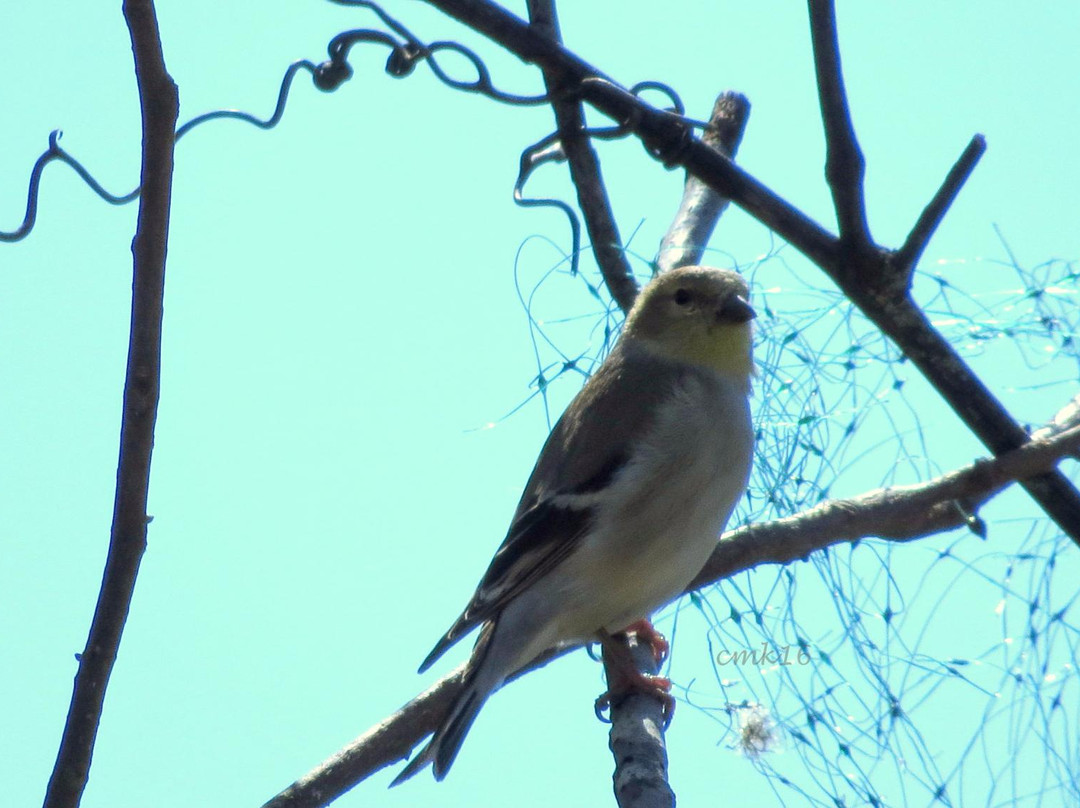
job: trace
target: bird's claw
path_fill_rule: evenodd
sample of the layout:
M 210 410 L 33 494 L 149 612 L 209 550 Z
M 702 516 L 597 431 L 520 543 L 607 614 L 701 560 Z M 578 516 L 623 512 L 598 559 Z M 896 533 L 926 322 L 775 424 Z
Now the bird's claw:
M 609 692 L 606 691 L 597 698 L 594 703 L 594 711 L 598 720 L 604 723 L 611 723 L 611 717 L 604 714 L 612 707 Z
M 598 719 L 605 723 L 610 723 L 612 719 L 604 714 L 611 708 L 620 704 L 629 696 L 639 694 L 651 696 L 660 702 L 663 716 L 663 730 L 667 730 L 673 718 L 676 703 L 674 697 L 670 694 L 671 682 L 669 678 L 643 674 L 639 674 L 639 678 L 629 679 L 620 683 L 618 689 L 610 688 L 599 696 L 594 703 L 594 710 Z
M 639 643 L 647 645 L 651 649 L 655 663 L 659 666 L 667 657 L 671 646 L 664 636 L 652 624 L 648 619 L 642 619 L 628 626 L 624 631 L 628 634 L 633 633 Z

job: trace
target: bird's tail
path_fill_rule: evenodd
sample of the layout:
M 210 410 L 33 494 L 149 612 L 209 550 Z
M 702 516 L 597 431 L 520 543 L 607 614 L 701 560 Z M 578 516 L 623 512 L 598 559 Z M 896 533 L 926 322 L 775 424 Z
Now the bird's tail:
M 425 768 L 428 764 L 432 764 L 435 779 L 441 781 L 446 775 L 455 759 L 470 728 L 488 697 L 502 684 L 503 676 L 498 667 L 484 664 L 490 648 L 494 626 L 489 624 L 480 636 L 464 675 L 462 689 L 447 716 L 424 748 L 401 772 L 391 783 L 391 787 L 401 784 Z

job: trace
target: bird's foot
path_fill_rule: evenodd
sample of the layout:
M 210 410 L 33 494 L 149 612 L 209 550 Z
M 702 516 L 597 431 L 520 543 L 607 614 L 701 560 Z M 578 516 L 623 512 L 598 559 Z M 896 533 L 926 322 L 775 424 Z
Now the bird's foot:
M 594 709 L 598 718 L 602 721 L 609 722 L 605 714 L 611 707 L 617 706 L 631 695 L 641 694 L 656 698 L 661 704 L 665 731 L 672 721 L 675 707 L 675 698 L 670 694 L 671 682 L 667 677 L 653 676 L 635 671 L 636 677 L 632 679 L 621 679 L 617 684 L 609 684 L 609 688 L 595 700 Z
M 604 712 L 613 706 L 617 706 L 628 697 L 635 694 L 646 694 L 661 702 L 665 730 L 670 723 L 674 713 L 675 699 L 670 695 L 671 682 L 668 678 L 644 673 L 639 670 L 632 656 L 624 633 L 612 636 L 602 631 L 597 634 L 600 640 L 609 689 L 596 699 L 594 706 L 598 718 L 605 721 Z M 667 643 L 647 621 L 639 621 L 645 624 L 649 632 L 661 641 L 665 650 Z M 657 646 L 654 641 L 643 641 L 653 653 L 654 659 L 658 656 Z M 658 655 L 662 659 L 663 650 Z
M 627 634 L 634 634 L 638 642 L 649 646 L 652 651 L 654 660 L 658 666 L 667 658 L 671 646 L 664 636 L 652 624 L 648 619 L 641 619 L 630 625 L 623 632 Z

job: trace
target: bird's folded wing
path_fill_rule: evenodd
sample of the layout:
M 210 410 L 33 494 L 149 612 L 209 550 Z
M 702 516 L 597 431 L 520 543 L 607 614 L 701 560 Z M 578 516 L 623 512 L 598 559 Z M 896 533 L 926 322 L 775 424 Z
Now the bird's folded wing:
M 570 405 L 550 435 L 527 484 L 510 529 L 482 579 L 469 605 L 424 661 L 420 670 L 426 670 L 443 652 L 475 626 L 497 615 L 508 602 L 551 571 L 571 553 L 588 530 L 607 489 L 631 459 L 635 440 L 645 434 L 663 398 L 668 396 L 686 369 L 641 353 L 627 356 L 612 356 Z
M 593 514 L 592 507 L 576 507 L 572 504 L 560 504 L 548 499 L 531 508 L 515 521 L 508 536 L 496 554 L 467 608 L 426 658 L 420 669 L 424 671 L 458 639 L 499 612 L 504 605 L 555 567 L 571 553 L 580 539 L 588 530 Z

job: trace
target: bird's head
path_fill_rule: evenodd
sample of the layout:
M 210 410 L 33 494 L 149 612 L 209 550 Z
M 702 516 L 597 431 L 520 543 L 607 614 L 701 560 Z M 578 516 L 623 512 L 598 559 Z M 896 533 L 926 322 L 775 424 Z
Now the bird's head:
M 652 281 L 640 292 L 624 326 L 623 339 L 634 341 L 649 350 L 674 360 L 709 367 L 719 372 L 750 377 L 754 372 L 751 354 L 752 334 L 751 321 L 756 315 L 748 301 L 749 289 L 742 277 L 734 271 L 698 266 L 688 266 L 663 273 Z

